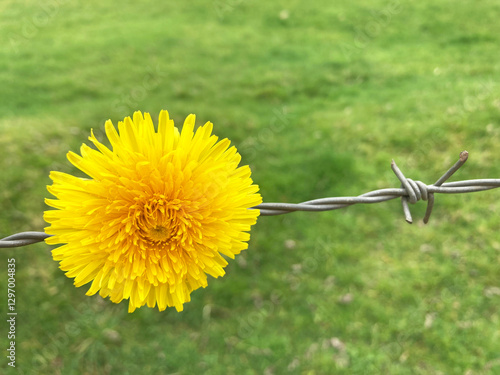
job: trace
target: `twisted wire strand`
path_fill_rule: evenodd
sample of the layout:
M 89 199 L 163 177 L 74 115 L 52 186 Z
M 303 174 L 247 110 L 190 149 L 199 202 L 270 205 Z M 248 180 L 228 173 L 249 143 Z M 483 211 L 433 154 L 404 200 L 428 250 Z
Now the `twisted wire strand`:
M 39 232 L 29 231 L 27 232 L 23 232 L 11 235 L 7 237 L 0 239 L 0 248 L 8 248 L 19 247 L 24 246 L 43 241 L 51 236 L 43 232 Z
M 401 197 L 402 206 L 406 221 L 411 224 L 413 221 L 408 203 L 415 203 L 420 200 L 427 201 L 427 207 L 423 222 L 428 223 L 434 204 L 434 193 L 455 194 L 476 192 L 481 191 L 488 190 L 500 187 L 500 179 L 484 179 L 468 180 L 445 183 L 468 159 L 468 152 L 463 150 L 460 154 L 459 160 L 432 185 L 427 185 L 420 181 L 415 181 L 409 178 L 407 179 L 393 160 L 390 167 L 401 182 L 400 188 L 391 188 L 375 190 L 358 196 L 337 197 L 317 199 L 296 204 L 284 203 L 263 203 L 253 208 L 260 209 L 260 216 L 268 216 L 279 215 L 297 211 L 312 211 L 316 212 L 332 210 L 344 208 L 352 205 L 362 203 L 367 204 L 378 203 Z
M 406 178 L 393 160 L 390 167 L 401 182 L 400 188 L 388 188 L 375 190 L 356 196 L 320 198 L 299 203 L 263 203 L 250 209 L 260 209 L 260 216 L 272 216 L 285 214 L 297 211 L 307 211 L 316 212 L 340 209 L 356 204 L 370 204 L 384 202 L 401 197 L 402 206 L 406 221 L 411 224 L 413 221 L 409 207 L 409 203 L 413 204 L 421 200 L 427 201 L 427 209 L 423 219 L 424 223 L 428 223 L 434 204 L 434 193 L 451 194 L 457 194 L 484 191 L 500 187 L 500 179 L 478 179 L 449 182 L 444 182 L 449 178 L 468 160 L 468 151 L 462 151 L 458 161 L 432 185 L 427 185 L 422 182 Z M 42 232 L 23 232 L 0 239 L 0 248 L 6 248 L 24 246 L 43 241 L 50 236 Z

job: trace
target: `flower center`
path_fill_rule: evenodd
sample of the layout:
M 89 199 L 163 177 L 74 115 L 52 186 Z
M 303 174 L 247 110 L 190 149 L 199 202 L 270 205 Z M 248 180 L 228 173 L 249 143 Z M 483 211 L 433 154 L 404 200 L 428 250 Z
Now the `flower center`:
M 160 225 L 157 225 L 149 231 L 148 236 L 152 241 L 154 241 L 159 242 L 168 240 L 170 237 L 170 231 L 169 229 L 165 227 Z

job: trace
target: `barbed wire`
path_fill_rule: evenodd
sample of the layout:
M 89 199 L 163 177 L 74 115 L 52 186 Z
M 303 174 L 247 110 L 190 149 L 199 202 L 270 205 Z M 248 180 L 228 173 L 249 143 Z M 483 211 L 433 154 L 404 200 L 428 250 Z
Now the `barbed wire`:
M 356 204 L 364 203 L 367 204 L 378 203 L 394 199 L 401 197 L 401 200 L 406 221 L 411 224 L 413 221 L 408 203 L 414 204 L 421 199 L 428 202 L 426 212 L 423 219 L 424 223 L 428 223 L 434 204 L 434 193 L 455 194 L 476 192 L 481 191 L 488 190 L 500 187 L 500 179 L 482 179 L 468 180 L 445 183 L 468 159 L 468 152 L 463 150 L 460 154 L 459 160 L 432 185 L 427 185 L 420 181 L 415 181 L 409 178 L 406 178 L 394 161 L 392 159 L 391 168 L 401 182 L 400 188 L 389 188 L 376 190 L 357 196 L 337 197 L 317 199 L 296 204 L 282 203 L 263 203 L 253 208 L 260 209 L 260 216 L 266 216 L 279 215 L 297 211 L 326 211 L 344 208 Z
M 378 203 L 394 199 L 401 198 L 402 206 L 406 221 L 411 224 L 413 221 L 409 207 L 409 203 L 413 204 L 421 200 L 427 201 L 427 208 L 422 222 L 428 223 L 434 204 L 434 193 L 454 194 L 468 193 L 489 190 L 500 187 L 500 179 L 480 179 L 446 182 L 468 159 L 468 151 L 462 151 L 458 161 L 432 185 L 427 185 L 422 182 L 406 178 L 394 161 L 391 162 L 391 168 L 402 184 L 399 188 L 388 188 L 371 191 L 358 196 L 332 197 L 312 200 L 295 204 L 289 203 L 263 203 L 250 209 L 260 209 L 260 216 L 272 216 L 285 214 L 297 211 L 309 211 L 316 212 L 334 210 L 351 206 L 355 204 L 369 204 Z M 0 239 L 0 248 L 7 248 L 24 246 L 43 241 L 51 236 L 42 232 L 22 232 Z
M 28 245 L 43 241 L 47 238 L 51 236 L 43 232 L 27 231 L 29 232 L 23 232 L 11 235 L 7 237 L 0 239 L 0 248 L 8 248 L 19 247 Z

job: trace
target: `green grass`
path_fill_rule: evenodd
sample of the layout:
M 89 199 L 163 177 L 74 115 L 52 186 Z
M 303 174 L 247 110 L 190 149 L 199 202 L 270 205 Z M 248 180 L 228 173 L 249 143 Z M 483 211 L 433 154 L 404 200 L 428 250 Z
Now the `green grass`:
M 67 150 L 77 151 L 92 127 L 102 140 L 104 123 L 109 118 L 116 121 L 139 109 L 156 115 L 165 107 L 179 126 L 187 114 L 196 112 L 199 124 L 214 121 L 216 134 L 231 139 L 251 168 L 265 201 L 294 202 L 329 196 L 356 195 L 377 188 L 399 186 L 389 166 L 393 157 L 407 176 L 432 184 L 466 148 L 471 158 L 454 179 L 499 177 L 500 113 L 500 6 L 496 0 L 470 1 L 287 1 L 242 0 L 173 2 L 52 1 L 48 2 L 4 0 L 0 6 L 0 236 L 27 230 L 42 230 L 49 170 L 75 171 L 65 159 Z M 0 312 L 6 317 L 7 258 L 16 258 L 17 328 L 17 372 L 10 371 L 3 356 L 0 373 L 39 374 L 388 374 L 483 375 L 500 373 L 500 297 L 494 288 L 500 286 L 499 192 L 492 191 L 469 195 L 437 196 L 435 210 L 428 226 L 416 222 L 424 215 L 424 203 L 412 207 L 415 225 L 406 224 L 398 201 L 325 213 L 296 213 L 281 217 L 261 217 L 253 229 L 249 249 L 228 265 L 226 276 L 195 292 L 182 313 L 143 308 L 129 315 L 126 303 L 117 305 L 98 297 L 85 297 L 86 287 L 75 289 L 53 260 L 46 244 L 0 251 Z M 2 349 L 7 348 L 7 324 L 0 329 Z

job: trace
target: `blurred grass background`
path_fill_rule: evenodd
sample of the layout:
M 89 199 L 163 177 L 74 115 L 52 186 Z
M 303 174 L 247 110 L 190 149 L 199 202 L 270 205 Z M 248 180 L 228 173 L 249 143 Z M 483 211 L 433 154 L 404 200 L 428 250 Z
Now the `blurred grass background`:
M 393 157 L 407 176 L 432 184 L 465 150 L 469 150 L 470 160 L 452 179 L 500 177 L 500 22 L 500 4 L 495 0 L 471 1 L 290 1 L 236 0 L 175 2 L 3 0 L 0 5 L 0 236 L 27 230 L 42 230 L 49 170 L 75 172 L 65 158 L 67 150 L 77 151 L 93 127 L 99 139 L 104 139 L 103 124 L 109 117 L 115 122 L 139 109 L 155 116 L 167 108 L 179 127 L 188 113 L 197 113 L 197 123 L 215 122 L 215 134 L 232 140 L 253 172 L 265 201 L 294 202 L 329 196 L 357 195 L 373 189 L 400 185 L 389 169 Z M 43 244 L 0 252 L 0 311 L 6 316 L 7 259 L 15 257 L 17 269 L 17 374 L 442 374 L 500 374 L 500 251 L 498 190 L 468 195 L 438 196 L 434 213 L 427 227 L 420 223 L 426 204 L 412 206 L 415 225 L 406 224 L 398 201 L 326 213 L 296 213 L 280 217 L 261 217 L 252 231 L 249 249 L 229 264 L 225 278 L 210 281 L 207 289 L 195 291 L 182 313 L 143 308 L 129 315 L 126 303 L 116 305 L 99 297 L 85 297 L 86 287 L 76 289 L 51 259 L 49 247 Z M 1 342 L 7 348 L 7 323 L 1 325 Z M 11 373 L 3 356 L 0 373 Z

